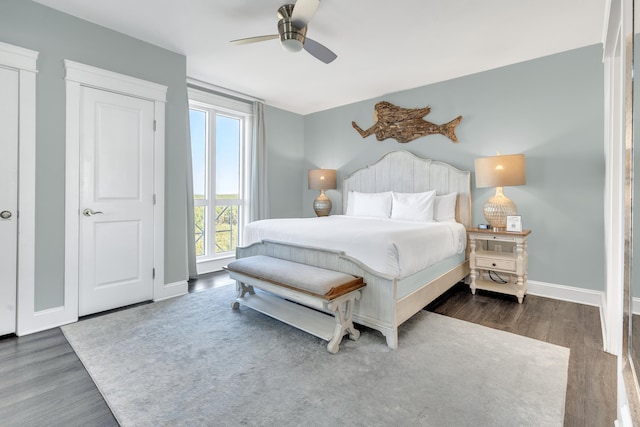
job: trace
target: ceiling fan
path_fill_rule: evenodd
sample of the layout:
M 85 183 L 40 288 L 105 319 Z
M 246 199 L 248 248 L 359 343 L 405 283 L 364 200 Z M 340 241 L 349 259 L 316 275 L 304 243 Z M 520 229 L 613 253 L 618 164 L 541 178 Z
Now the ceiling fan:
M 321 61 L 327 64 L 336 59 L 337 55 L 328 48 L 306 36 L 308 23 L 314 15 L 320 3 L 320 0 L 298 0 L 295 4 L 287 4 L 280 7 L 277 12 L 279 18 L 278 27 L 278 34 L 261 36 L 232 40 L 231 43 L 238 45 L 260 42 L 279 38 L 283 47 L 287 50 L 293 52 L 297 52 L 304 48 L 310 54 Z

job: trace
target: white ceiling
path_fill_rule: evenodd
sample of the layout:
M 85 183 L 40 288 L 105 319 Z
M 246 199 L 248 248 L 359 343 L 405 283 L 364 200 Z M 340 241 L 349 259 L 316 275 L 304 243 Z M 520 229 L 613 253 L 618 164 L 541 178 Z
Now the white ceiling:
M 267 104 L 301 114 L 307 114 L 343 105 L 580 47 L 601 43 L 606 0 L 323 0 L 308 27 L 307 35 L 335 52 L 339 57 L 329 65 L 320 62 L 304 51 L 293 53 L 285 52 L 276 40 L 240 46 L 230 45 L 229 40 L 277 33 L 277 10 L 285 0 L 33 0 L 39 3 L 187 56 L 187 76 L 266 100 Z

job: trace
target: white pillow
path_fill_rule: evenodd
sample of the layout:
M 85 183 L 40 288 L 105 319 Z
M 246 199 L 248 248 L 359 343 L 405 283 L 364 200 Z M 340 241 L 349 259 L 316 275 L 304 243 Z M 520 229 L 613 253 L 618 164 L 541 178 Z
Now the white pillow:
M 414 221 L 425 222 L 429 222 L 433 221 L 434 215 L 434 202 L 436 191 L 432 191 L 419 193 L 399 193 L 393 192 L 392 197 L 392 206 L 391 219 Z
M 354 196 L 353 198 L 354 191 L 349 191 L 347 195 L 347 211 L 346 209 L 345 215 L 349 216 L 353 216 L 353 212 L 354 200 L 353 202 Z
M 447 195 L 439 196 L 435 196 L 434 209 L 434 217 L 435 221 L 455 221 L 455 213 L 457 196 L 457 192 L 454 192 Z
M 348 194 L 348 198 L 347 215 L 358 216 L 388 218 L 390 217 L 392 204 L 392 192 L 368 193 L 363 193 L 354 191 Z

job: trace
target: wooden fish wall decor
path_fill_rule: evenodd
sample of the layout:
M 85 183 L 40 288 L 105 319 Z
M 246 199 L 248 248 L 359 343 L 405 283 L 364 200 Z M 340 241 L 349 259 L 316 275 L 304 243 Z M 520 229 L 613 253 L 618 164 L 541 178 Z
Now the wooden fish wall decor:
M 455 132 L 455 128 L 462 119 L 462 115 L 445 124 L 439 125 L 430 122 L 423 119 L 430 111 L 430 107 L 409 109 L 396 106 L 386 101 L 382 101 L 377 103 L 374 108 L 374 119 L 376 123 L 366 130 L 362 130 L 354 121 L 352 125 L 364 139 L 374 133 L 379 141 L 389 138 L 395 139 L 400 143 L 405 143 L 421 137 L 433 134 L 441 134 L 451 139 L 454 143 L 458 142 Z

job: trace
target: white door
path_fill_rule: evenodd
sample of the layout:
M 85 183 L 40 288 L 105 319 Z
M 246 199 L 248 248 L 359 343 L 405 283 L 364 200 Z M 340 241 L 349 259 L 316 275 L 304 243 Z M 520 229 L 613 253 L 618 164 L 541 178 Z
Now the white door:
M 154 102 L 101 90 L 83 87 L 81 95 L 80 154 L 80 192 L 79 279 L 79 316 L 86 315 L 152 299 L 153 295 L 153 212 L 154 208 L 153 181 L 153 144 Z
M 18 95 L 19 73 L 15 71 L 0 67 L 0 231 L 0 335 L 14 333 L 16 328 L 17 250 L 17 237 L 18 221 L 17 208 L 18 180 L 17 175 L 18 153 L 18 116 L 19 100 Z

